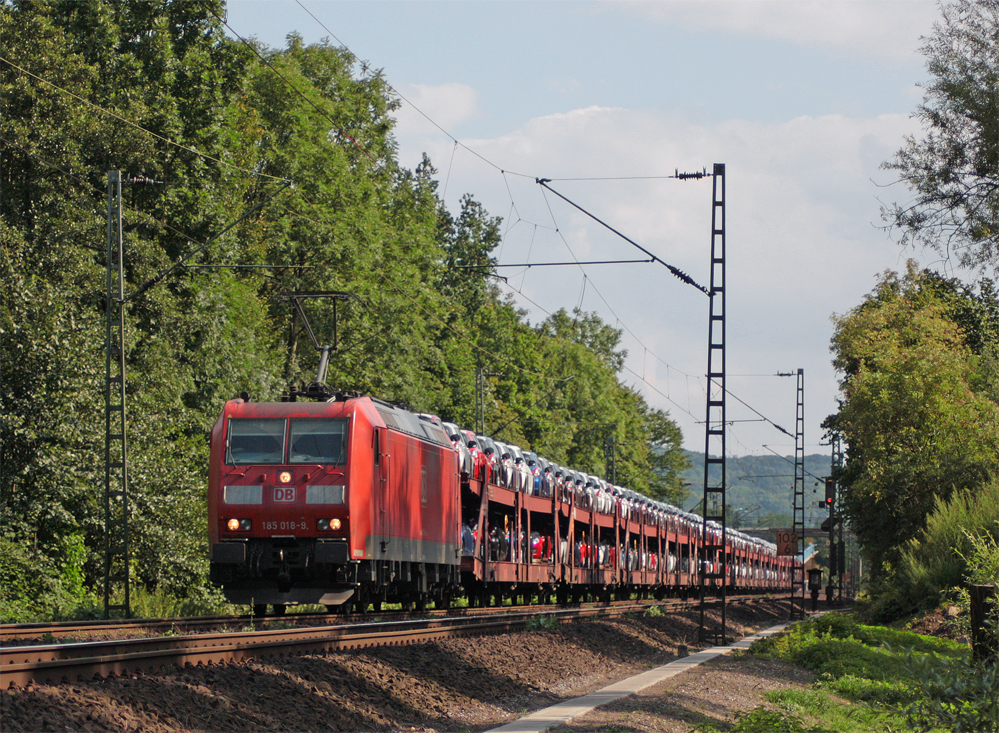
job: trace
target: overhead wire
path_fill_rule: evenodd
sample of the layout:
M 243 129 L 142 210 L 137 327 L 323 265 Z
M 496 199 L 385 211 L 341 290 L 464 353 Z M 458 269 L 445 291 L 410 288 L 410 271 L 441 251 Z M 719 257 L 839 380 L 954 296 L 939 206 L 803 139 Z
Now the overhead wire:
M 590 285 L 600 298 L 611 313 L 615 318 L 627 331 L 636 341 L 643 349 L 647 349 L 644 343 L 629 329 L 614 311 L 606 299 L 599 290 L 595 284 L 590 279 Z M 776 423 L 771 420 L 744 401 L 727 388 L 725 388 L 726 395 L 727 394 L 735 399 L 761 418 L 761 419 L 774 427 L 781 432 L 790 435 L 785 429 Z M 561 230 L 556 221 L 555 220 L 555 216 L 550 204 L 551 203 L 547 201 L 547 197 L 545 197 L 546 202 L 548 206 L 549 213 L 552 218 L 553 222 L 555 226 L 555 230 L 559 235 L 570 254 L 575 259 L 580 267 L 580 269 L 583 273 L 584 279 L 584 288 L 587 281 L 589 279 L 585 271 L 582 266 L 579 262 L 564 236 L 561 234 Z M 671 367 L 671 365 L 660 357 L 654 352 L 648 352 L 653 354 L 653 356 L 667 367 L 667 373 L 670 368 L 676 369 L 675 367 Z M 651 383 L 644 379 L 644 377 L 640 377 L 642 382 L 651 388 L 659 394 L 665 396 L 661 391 L 654 387 Z M 694 378 L 700 381 L 700 377 L 695 377 L 697 376 L 687 374 L 679 370 L 675 370 L 688 377 L 688 382 L 690 378 Z M 557 195 L 564 199 L 561 195 L 557 192 L 547 186 L 543 186 L 543 190 L 545 189 L 550 190 Z M 696 417 L 691 413 L 689 409 L 684 409 L 681 407 L 685 413 L 696 419 Z M 695 287 L 707 293 L 706 289 L 700 286 L 695 283 L 691 282 Z M 671 403 L 676 405 L 680 407 L 674 400 L 668 398 Z M 640 249 L 647 254 L 652 255 L 645 250 L 639 246 L 639 250 Z M 589 214 L 579 207 L 577 205 L 573 204 L 575 206 L 585 213 Z M 632 372 L 636 376 L 640 376 L 636 373 L 632 371 Z M 665 266 L 670 267 L 669 264 Z M 567 201 L 569 199 L 565 199 Z M 689 393 L 689 386 L 688 391 Z
M 1 55 L 0 60 L 18 71 L 63 93 L 87 105 L 92 108 L 133 128 L 141 131 L 163 142 L 196 155 L 202 158 L 233 169 L 254 177 L 265 178 L 277 181 L 283 181 L 283 178 L 243 168 L 232 163 L 202 152 L 190 146 L 175 141 L 140 125 L 113 111 L 107 109 L 79 95 L 25 69 Z
M 13 141 L 0 137 L 3 142 L 13 145 L 52 168 L 59 171 L 72 178 L 82 185 L 87 187 L 91 186 L 90 182 L 83 180 L 78 176 L 60 167 L 53 162 Z M 124 207 L 153 221 L 190 242 L 201 247 L 205 247 L 208 243 L 194 238 L 161 220 L 133 207 L 123 204 Z M 450 330 L 458 337 L 463 333 L 455 328 L 445 320 L 428 310 L 417 304 L 418 308 L 427 316 L 435 320 L 442 326 Z M 524 373 L 548 379 L 548 375 L 541 374 L 524 368 L 517 364 L 500 359 L 504 365 L 518 370 Z M 396 289 L 400 294 L 406 294 L 396 287 L 392 280 L 379 272 L 375 271 L 376 276 L 385 284 Z M 495 358 L 495 354 L 489 352 L 475 344 L 471 344 L 474 349 L 487 354 Z M 303 198 L 306 204 L 318 210 L 317 206 Z M 286 209 L 294 216 L 301 216 L 297 211 Z M 306 219 L 312 223 L 320 224 L 313 219 Z M 328 226 L 330 222 L 323 222 Z M 380 319 L 386 321 L 391 319 Z
M 232 163 L 204 153 L 190 146 L 177 142 L 135 123 L 112 111 L 104 108 L 52 82 L 29 71 L 0 55 L 0 60 L 17 70 L 28 76 L 50 86 L 55 89 L 103 113 L 168 144 L 187 151 L 206 159 L 252 176 L 279 181 L 285 180 L 280 177 L 246 169 Z M 260 60 L 290 88 L 300 96 L 321 115 L 333 124 L 344 137 L 350 140 L 352 144 L 370 160 L 376 162 L 373 156 L 367 151 L 351 136 L 345 133 L 330 115 L 293 84 L 283 75 L 263 56 L 255 46 L 244 39 L 223 19 L 216 16 L 221 23 L 242 42 L 254 51 Z M 451 135 L 409 100 L 390 85 L 386 84 L 387 87 L 453 141 L 456 148 L 460 146 L 500 172 L 504 177 L 505 182 L 507 174 L 530 179 L 536 177 L 504 169 L 488 160 L 476 151 L 463 144 Z M 632 180 L 673 178 L 669 176 L 632 176 L 630 177 L 598 177 L 570 179 L 545 179 L 562 181 L 575 180 Z M 366 69 L 367 67 L 346 45 L 339 41 L 319 19 L 297 0 L 295 1 L 321 26 L 355 59 Z M 608 302 L 596 286 L 594 288 L 603 303 L 611 310 L 617 320 L 637 342 L 647 349 L 638 337 L 620 319 L 613 310 Z M 642 382 L 647 385 L 670 402 L 692 416 L 689 410 L 683 408 L 670 397 L 651 385 L 644 377 L 640 377 Z M 667 372 L 671 368 L 688 377 L 688 381 L 691 376 L 669 364 L 653 351 L 649 351 L 655 358 L 667 367 Z M 320 223 L 306 217 L 301 213 L 283 204 L 283 208 L 293 215 L 301 217 L 315 224 Z M 160 221 L 160 224 L 192 242 L 198 241 Z M 516 204 L 507 181 L 507 190 L 511 203 L 511 211 L 516 211 Z M 556 224 L 555 231 L 560 237 L 575 259 L 574 254 Z M 737 400 L 757 414 L 763 416 L 740 399 L 736 397 Z M 550 203 L 545 197 L 553 222 L 554 218 Z M 782 432 L 787 432 L 768 419 L 764 418 Z M 540 307 L 518 290 L 519 294 L 536 306 Z M 583 292 L 585 293 L 585 288 L 587 277 L 584 272 Z M 446 327 L 450 326 L 446 322 L 440 321 Z M 508 233 L 517 222 L 507 229 Z M 554 193 L 561 196 L 561 194 L 549 188 Z M 637 376 L 632 370 L 628 369 L 629 372 Z M 452 150 L 452 166 L 454 155 Z M 700 289 L 704 289 L 690 281 Z M 538 373 L 537 376 L 545 376 Z M 522 220 L 518 217 L 518 222 Z M 511 364 L 513 366 L 520 366 Z
M 674 400 L 669 395 L 664 393 L 654 385 L 625 364 L 621 368 L 644 383 L 649 388 L 674 405 L 683 412 L 696 420 L 699 418 Z M 508 287 L 537 308 L 543 313 L 550 318 L 554 315 L 521 291 L 508 283 L 505 283 Z
M 228 28 L 239 40 L 253 50 L 260 60 L 282 80 L 288 86 L 301 96 L 323 116 L 340 129 L 335 121 L 302 92 L 289 82 L 283 75 L 276 71 L 273 65 L 266 61 L 256 48 L 232 29 L 225 20 L 216 16 L 216 18 Z M 459 333 L 448 323 L 434 314 L 428 311 L 418 304 L 417 307 L 424 311 L 427 315 L 436 320 L 443 326 L 448 329 L 453 331 L 457 334 Z M 508 365 L 529 374 L 547 379 L 548 377 L 545 375 L 531 371 L 510 362 Z M 299 2 L 298 4 L 311 16 L 339 43 L 340 42 L 313 14 Z M 391 279 L 379 273 L 378 275 L 386 285 L 395 289 L 399 292 L 394 283 Z M 344 49 L 356 60 L 361 63 L 358 57 L 343 44 L 341 43 Z M 375 160 L 365 151 L 363 151 L 355 140 L 345 135 L 347 137 L 372 160 Z M 472 347 L 480 351 L 485 351 L 474 343 Z M 399 93 L 390 86 L 391 85 L 386 84 L 387 87 L 397 94 Z M 448 135 L 457 145 L 458 141 L 452 136 Z M 402 95 L 398 95 L 402 98 L 405 99 Z M 413 109 L 417 109 L 415 105 Z M 431 118 L 427 117 L 428 121 Z M 423 114 L 422 111 L 419 113 Z
M 509 172 L 513 175 L 517 175 L 526 178 L 532 178 L 532 176 L 506 171 L 471 148 L 462 143 L 410 101 L 398 90 L 386 82 L 386 87 L 406 103 L 453 142 L 481 160 L 491 167 L 504 173 Z M 312 13 L 300 0 L 295 2 L 346 51 L 364 68 L 368 67 L 356 54 L 323 24 L 321 20 Z
M 450 173 L 454 163 L 454 152 L 459 146 L 470 152 L 493 168 L 500 172 L 503 177 L 511 204 L 511 211 L 516 211 L 516 204 L 506 176 L 508 174 L 529 179 L 533 178 L 538 181 L 537 177 L 532 176 L 507 170 L 487 159 L 476 151 L 469 148 L 463 144 L 435 121 L 420 109 L 390 84 L 386 83 L 386 87 L 394 93 L 452 141 L 453 143 L 451 159 L 448 172 L 448 182 L 450 178 Z M 364 62 L 317 17 L 299 0 L 295 2 L 349 54 L 364 68 L 368 68 L 366 62 Z M 630 180 L 653 179 L 666 179 L 675 178 L 678 176 L 632 176 L 630 177 L 614 177 L 592 178 L 568 179 L 545 179 L 550 180 Z M 664 262 L 663 262 L 650 253 L 646 253 L 651 257 L 667 267 L 675 275 L 682 280 L 705 292 L 707 292 L 704 288 L 698 285 L 691 279 L 683 273 Z M 594 286 L 594 288 L 601 300 L 611 311 L 615 317 L 620 323 L 620 319 L 617 316 L 604 296 Z M 506 236 L 516 224 L 523 220 L 518 216 L 517 221 L 509 224 L 504 233 L 503 242 L 505 242 Z M 576 259 L 556 224 L 555 232 L 559 234 L 573 258 Z M 628 332 L 639 344 L 644 345 L 626 325 L 622 323 Z M 667 362 L 653 352 L 653 356 L 669 368 L 672 368 Z M 550 204 L 545 196 L 549 211 L 554 223 L 554 213 L 552 212 Z M 626 237 L 624 237 L 627 241 L 631 242 L 637 247 L 642 248 Z M 237 37 L 239 37 L 227 23 L 226 27 L 230 29 Z M 585 293 L 585 271 L 584 276 L 583 292 Z M 555 194 L 561 196 L 561 194 L 549 188 Z M 502 253 L 502 242 L 501 244 L 500 257 Z M 447 182 L 444 186 L 446 190 Z M 534 224 L 535 228 L 539 225 Z M 524 295 L 518 291 L 523 296 Z
M 513 175 L 525 178 L 533 178 L 530 175 L 518 173 L 502 168 L 475 151 L 463 144 L 415 105 L 396 89 L 386 82 L 387 89 L 389 89 L 416 111 L 454 143 L 448 175 L 449 181 L 451 168 L 453 167 L 455 149 L 460 146 L 477 157 L 490 166 L 498 171 L 503 175 L 511 205 L 511 211 L 516 211 L 516 206 L 512 192 L 506 179 L 507 174 Z M 685 274 L 652 255 L 639 245 L 602 222 L 591 214 L 584 211 L 588 215 L 617 233 L 638 248 L 665 266 L 676 276 L 685 282 L 706 293 L 708 292 L 704 287 L 699 285 Z M 607 180 L 657 180 L 679 178 L 678 174 L 673 176 L 645 176 L 611 177 L 567 178 L 555 178 L 543 179 L 550 181 L 558 180 L 563 181 Z M 321 20 L 312 13 L 300 0 L 296 0 L 296 3 L 345 50 L 364 68 L 368 68 L 366 64 L 356 54 L 323 24 Z M 640 339 L 624 324 L 613 310 L 608 302 L 594 285 L 594 290 L 618 321 L 639 344 L 646 348 Z M 673 367 L 654 352 L 651 352 L 655 358 L 667 367 L 667 374 L 670 367 L 684 375 L 689 379 L 693 376 Z M 574 259 L 576 259 L 574 254 L 556 224 L 555 231 L 560 237 Z M 505 235 L 521 220 L 518 214 L 518 222 L 515 222 L 506 229 L 503 240 L 505 241 Z M 555 218 L 550 204 L 545 196 L 546 203 L 554 223 Z M 585 292 L 586 276 L 584 271 L 583 293 Z M 784 432 L 782 428 L 768 420 L 766 420 Z M 652 385 L 643 378 L 642 381 L 651 387 Z M 748 407 L 745 402 L 736 397 L 737 400 Z M 559 193 L 545 186 L 550 190 L 563 198 Z M 521 296 L 527 298 L 520 290 L 517 291 Z M 655 391 L 661 395 L 666 396 L 656 388 Z M 542 179 L 534 177 L 536 181 L 541 182 Z M 667 397 L 671 403 L 676 404 L 672 399 Z M 536 306 L 538 305 L 533 301 L 529 301 Z M 683 410 L 687 413 L 693 415 L 687 410 Z M 732 394 L 727 389 L 727 393 Z M 234 35 L 238 35 L 233 31 Z
M 255 45 L 245 39 L 229 26 L 226 20 L 219 16 L 214 11 L 210 11 L 216 19 L 226 27 L 233 35 L 254 53 L 263 64 L 283 81 L 285 85 L 296 93 L 337 129 L 338 133 L 347 139 L 364 155 L 373 163 L 377 163 L 374 157 L 366 150 L 360 144 L 355 138 L 345 132 L 341 125 L 307 95 L 289 80 L 272 64 L 262 55 Z

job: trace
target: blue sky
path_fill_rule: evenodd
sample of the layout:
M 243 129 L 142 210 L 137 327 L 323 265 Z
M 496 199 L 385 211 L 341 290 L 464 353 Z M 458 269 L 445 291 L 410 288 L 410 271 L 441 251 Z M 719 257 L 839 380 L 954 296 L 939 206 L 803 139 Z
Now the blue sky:
M 468 192 L 504 221 L 500 263 L 633 259 L 641 254 L 538 186 L 534 177 L 555 178 L 551 186 L 704 285 L 709 277 L 711 187 L 707 181 L 680 182 L 654 177 L 726 163 L 727 187 L 729 390 L 754 409 L 729 401 L 727 447 L 730 454 L 793 454 L 794 441 L 759 419 L 758 412 L 794 433 L 795 381 L 771 376 L 804 368 L 806 452 L 826 452 L 819 423 L 836 408 L 837 377 L 830 363 L 831 316 L 857 306 L 885 269 L 902 270 L 908 256 L 949 273 L 945 264 L 897 247 L 880 229 L 879 202 L 906 201 L 907 191 L 878 166 L 919 129 L 911 115 L 920 101 L 926 66 L 917 49 L 939 15 L 936 3 L 925 0 L 694 0 L 590 2 L 508 0 L 497 2 L 294 0 L 228 0 L 228 24 L 238 33 L 279 49 L 292 31 L 311 44 L 329 35 L 372 66 L 408 101 L 398 112 L 397 137 L 401 164 L 414 168 L 424 151 L 431 156 L 450 207 Z M 597 311 L 610 324 L 625 329 L 622 345 L 629 353 L 624 380 L 640 389 L 651 404 L 669 410 L 684 431 L 686 448 L 702 451 L 707 349 L 707 298 L 654 264 L 506 270 L 510 291 L 535 323 L 561 307 Z M 595 181 L 557 181 L 571 178 L 619 179 Z

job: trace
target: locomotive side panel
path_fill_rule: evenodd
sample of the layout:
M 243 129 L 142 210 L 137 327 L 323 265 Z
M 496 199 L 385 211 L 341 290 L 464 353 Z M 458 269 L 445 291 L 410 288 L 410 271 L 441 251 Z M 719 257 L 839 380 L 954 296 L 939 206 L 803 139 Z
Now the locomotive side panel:
M 376 519 L 374 532 L 367 539 L 366 554 L 373 559 L 456 565 L 460 560 L 457 553 L 459 542 L 458 468 L 456 455 L 451 448 L 431 444 L 395 430 L 380 431 L 384 452 L 380 458 L 381 480 L 375 482 Z
M 377 480 L 378 468 L 374 443 L 375 427 L 372 423 L 371 411 L 366 409 L 363 402 L 356 400 L 348 404 L 352 417 L 349 444 L 348 476 L 349 482 L 348 502 L 349 512 L 349 559 L 360 560 L 369 557 L 366 553 L 367 542 L 374 529 L 375 504 L 374 497 L 374 485 Z

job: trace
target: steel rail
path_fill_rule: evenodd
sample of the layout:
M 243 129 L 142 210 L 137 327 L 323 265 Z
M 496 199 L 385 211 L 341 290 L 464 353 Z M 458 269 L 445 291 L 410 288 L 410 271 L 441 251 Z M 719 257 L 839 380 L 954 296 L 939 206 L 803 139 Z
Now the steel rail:
M 163 633 L 174 634 L 191 632 L 200 629 L 215 629 L 232 626 L 276 624 L 317 625 L 335 625 L 349 621 L 362 621 L 375 617 L 385 620 L 401 620 L 462 614 L 467 615 L 490 613 L 500 608 L 473 608 L 432 609 L 419 613 L 392 610 L 345 615 L 325 613 L 303 613 L 271 614 L 262 616 L 240 615 L 169 618 L 71 621 L 40 623 L 0 624 L 0 645 L 14 641 L 73 638 L 80 642 L 91 640 L 86 637 L 136 631 L 150 634 Z M 518 609 L 546 612 L 557 610 L 560 606 L 533 605 L 506 607 L 511 610 Z
M 0 688 L 20 687 L 39 682 L 59 682 L 154 670 L 167 665 L 204 665 L 240 662 L 249 659 L 279 655 L 324 652 L 384 645 L 400 645 L 457 635 L 499 633 L 523 628 L 532 615 L 521 612 L 501 617 L 456 617 L 419 622 L 415 621 L 328 626 L 220 634 L 206 634 L 75 644 L 0 648 Z
M 79 643 L 0 647 L 0 690 L 39 683 L 59 683 L 133 673 L 144 673 L 168 666 L 231 664 L 271 656 L 330 652 L 369 647 L 418 643 L 454 636 L 497 634 L 522 630 L 530 620 L 544 614 L 569 623 L 583 618 L 608 617 L 644 610 L 653 604 L 646 602 L 623 602 L 615 604 L 594 604 L 582 607 L 531 607 L 475 609 L 478 613 L 431 618 L 356 623 L 277 629 L 95 641 Z M 667 601 L 655 603 L 678 608 L 693 606 L 695 601 Z

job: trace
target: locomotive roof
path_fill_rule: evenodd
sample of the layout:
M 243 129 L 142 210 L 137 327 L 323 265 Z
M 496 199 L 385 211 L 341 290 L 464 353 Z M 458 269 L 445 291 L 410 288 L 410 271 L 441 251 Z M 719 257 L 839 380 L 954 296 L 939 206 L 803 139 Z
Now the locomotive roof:
M 451 448 L 453 444 L 441 425 L 431 420 L 422 419 L 418 416 L 403 409 L 377 399 L 368 397 L 363 399 L 369 399 L 388 428 L 392 429 Z
M 231 418 L 236 410 L 241 417 L 335 417 L 345 416 L 353 410 L 361 409 L 373 420 L 372 407 L 384 423 L 386 427 L 449 448 L 453 445 L 441 425 L 422 419 L 416 415 L 389 403 L 370 397 L 351 397 L 345 400 L 278 402 L 248 402 L 241 399 L 230 401 L 223 415 Z

